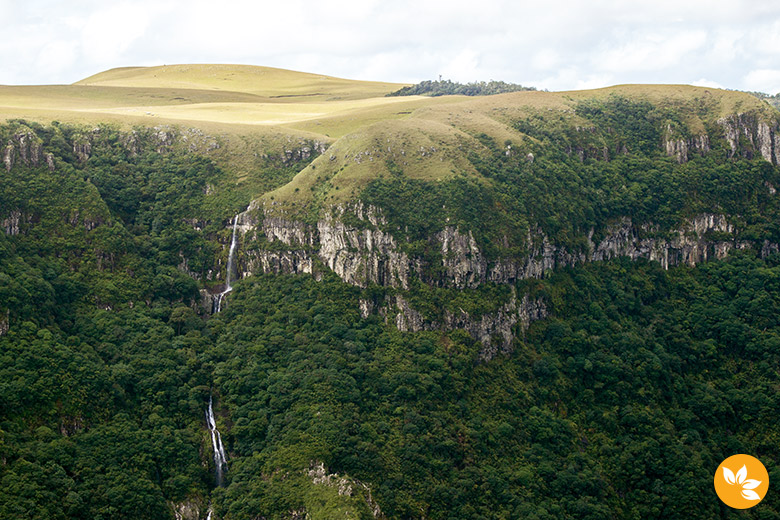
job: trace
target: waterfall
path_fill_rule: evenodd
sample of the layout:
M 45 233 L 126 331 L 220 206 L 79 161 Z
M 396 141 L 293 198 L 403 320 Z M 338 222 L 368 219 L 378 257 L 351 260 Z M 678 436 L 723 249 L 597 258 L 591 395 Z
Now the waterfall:
M 210 394 L 206 420 L 211 436 L 215 469 L 215 482 L 217 487 L 222 486 L 224 478 L 224 474 L 227 470 L 227 460 L 225 450 L 221 439 L 221 435 L 216 425 L 215 417 L 213 411 L 213 398 Z M 217 313 L 221 311 L 224 299 L 227 293 L 232 292 L 232 281 L 235 259 L 235 252 L 237 247 L 238 213 L 233 220 L 231 244 L 230 245 L 226 273 L 225 289 L 214 298 L 213 313 Z M 210 503 L 207 513 L 207 520 L 212 520 L 213 510 Z
M 231 280 L 234 268 L 234 258 L 237 245 L 237 227 L 239 214 L 237 214 L 233 220 L 232 236 L 227 265 L 226 282 L 225 290 L 218 294 L 214 304 L 213 312 L 217 313 L 221 311 L 222 306 L 225 295 L 232 290 Z
M 222 486 L 224 472 L 227 471 L 227 463 L 226 456 L 220 433 L 217 428 L 213 411 L 213 399 L 210 395 L 208 408 L 206 415 L 207 424 L 210 431 L 214 456 L 216 484 L 218 486 Z

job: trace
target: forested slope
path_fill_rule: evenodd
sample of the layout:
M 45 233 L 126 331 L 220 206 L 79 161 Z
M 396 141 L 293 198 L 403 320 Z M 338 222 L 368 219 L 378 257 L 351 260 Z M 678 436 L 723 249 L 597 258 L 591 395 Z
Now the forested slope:
M 0 518 L 774 518 L 779 516 L 780 259 L 778 115 L 746 102 L 740 111 L 625 92 L 582 99 L 551 111 L 537 108 L 495 116 L 496 127 L 479 118 L 503 101 L 488 102 L 478 119 L 481 132 L 462 122 L 443 133 L 413 119 L 441 118 L 428 110 L 409 120 L 336 141 L 330 149 L 299 143 L 258 157 L 251 189 L 210 156 L 191 148 L 187 128 L 135 129 L 12 122 L 0 127 L 5 169 L 0 170 Z M 737 514 L 718 500 L 712 488 L 713 474 L 721 460 L 735 452 L 758 456 L 770 472 L 770 491 L 759 507 Z M 215 486 L 212 443 L 204 416 L 211 396 L 229 460 L 224 487 Z M 223 312 L 212 314 L 211 299 L 224 290 L 232 220 L 238 214 L 237 279 Z M 366 141 L 382 136 L 388 155 L 354 158 Z M 399 153 L 424 134 L 430 142 L 418 160 Z M 427 160 L 463 167 L 439 178 Z

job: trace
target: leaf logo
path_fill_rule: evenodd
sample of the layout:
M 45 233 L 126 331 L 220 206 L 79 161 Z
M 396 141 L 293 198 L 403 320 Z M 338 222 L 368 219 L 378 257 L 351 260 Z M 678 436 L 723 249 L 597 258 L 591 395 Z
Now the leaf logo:
M 742 497 L 748 500 L 759 500 L 761 499 L 754 489 L 758 487 L 762 482 L 754 479 L 747 479 L 747 469 L 744 464 L 741 469 L 735 474 L 727 467 L 723 466 L 723 474 L 726 481 L 731 485 L 738 485 L 742 487 L 741 491 Z
M 768 473 L 762 463 L 757 459 L 749 455 L 739 454 L 728 458 L 722 462 L 717 471 L 714 479 L 715 489 L 720 499 L 730 507 L 738 509 L 746 509 L 757 505 L 764 497 L 768 489 Z M 730 468 L 739 468 L 736 473 Z

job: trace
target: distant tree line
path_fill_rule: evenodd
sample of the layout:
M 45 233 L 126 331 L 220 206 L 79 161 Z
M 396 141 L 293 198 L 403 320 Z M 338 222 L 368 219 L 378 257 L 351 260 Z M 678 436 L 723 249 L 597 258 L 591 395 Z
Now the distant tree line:
M 427 80 L 414 85 L 404 87 L 386 96 L 400 96 L 423 95 L 432 96 L 453 95 L 482 96 L 521 91 L 534 91 L 538 89 L 532 87 L 528 87 L 518 84 L 509 83 L 502 81 L 476 82 L 465 84 L 460 83 L 449 80 L 441 80 L 435 81 Z
M 760 92 L 748 91 L 748 93 L 760 99 L 765 101 L 774 107 L 780 110 L 780 93 L 772 95 L 768 94 L 764 92 Z

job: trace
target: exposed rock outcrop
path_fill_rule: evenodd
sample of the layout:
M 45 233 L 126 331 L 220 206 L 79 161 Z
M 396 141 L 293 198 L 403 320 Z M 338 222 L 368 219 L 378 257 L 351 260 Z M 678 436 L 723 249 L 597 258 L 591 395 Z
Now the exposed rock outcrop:
M 0 336 L 3 336 L 7 334 L 10 328 L 10 311 L 6 310 L 4 314 L 0 312 Z
M 739 113 L 722 118 L 717 121 L 724 129 L 725 138 L 730 148 L 729 157 L 739 156 L 749 158 L 760 156 L 774 164 L 780 164 L 780 143 L 778 143 L 778 122 L 768 122 L 763 120 L 755 113 Z
M 11 170 L 14 164 L 15 156 L 15 147 L 11 144 L 9 144 L 5 147 L 3 159 L 7 171 Z
M 401 332 L 417 332 L 425 330 L 445 330 L 464 329 L 474 338 L 483 344 L 479 355 L 481 360 L 488 361 L 500 354 L 510 353 L 518 324 L 520 333 L 525 333 L 531 322 L 548 317 L 547 307 L 542 299 L 531 299 L 526 294 L 518 301 L 514 289 L 510 300 L 493 313 L 484 314 L 478 318 L 470 316 L 465 310 L 459 309 L 454 312 L 445 309 L 442 321 L 427 320 L 400 295 L 396 295 L 387 302 L 380 311 L 387 323 L 393 323 Z
M 12 210 L 9 216 L 2 221 L 2 227 L 7 235 L 18 235 L 20 230 L 20 222 L 22 214 L 19 210 Z
M 304 251 L 297 250 L 285 251 L 263 250 L 251 250 L 244 252 L 246 270 L 242 273 L 246 276 L 253 273 L 294 274 L 306 273 L 310 274 L 313 273 L 313 261 L 311 255 Z
M 327 150 L 328 146 L 326 143 L 319 141 L 300 140 L 297 146 L 288 146 L 281 155 L 282 162 L 286 164 L 309 160 L 314 156 L 322 154 Z
M 402 331 L 462 328 L 483 343 L 482 359 L 487 359 L 511 349 L 512 338 L 519 322 L 523 331 L 532 320 L 547 316 L 544 302 L 515 297 L 497 312 L 474 319 L 466 313 L 448 312 L 438 321 L 427 320 L 402 297 L 412 275 L 430 285 L 462 289 L 475 288 L 486 282 L 512 284 L 520 280 L 543 277 L 552 270 L 591 261 L 600 261 L 625 256 L 657 261 L 665 268 L 683 264 L 692 266 L 710 259 L 723 259 L 731 250 L 752 247 L 752 242 L 738 240 L 734 225 L 723 215 L 702 214 L 688 220 L 676 229 L 664 232 L 652 225 L 636 225 L 626 216 L 600 231 L 598 240 L 594 242 L 594 229 L 587 236 L 588 245 L 580 250 L 570 250 L 555 244 L 538 228 L 528 230 L 526 255 L 487 260 L 471 232 L 448 226 L 431 238 L 431 246 L 441 250 L 441 266 L 427 265 L 425 258 L 411 256 L 402 250 L 378 208 L 357 203 L 346 206 L 336 206 L 314 225 L 298 221 L 270 205 L 265 207 L 256 205 L 240 217 L 242 232 L 249 233 L 249 242 L 256 241 L 244 250 L 243 275 L 255 273 L 317 273 L 318 260 L 347 283 L 361 287 L 373 284 L 394 288 L 398 291 L 377 311 Z M 362 301 L 361 315 L 366 316 L 375 311 L 375 303 Z M 778 250 L 779 245 L 768 243 L 759 246 L 762 256 Z
M 400 252 L 393 236 L 378 229 L 358 229 L 344 225 L 340 220 L 329 217 L 318 222 L 317 227 L 319 242 L 318 255 L 327 266 L 348 283 L 362 287 L 366 287 L 370 283 L 393 287 L 408 288 L 408 278 L 410 263 L 406 253 Z
M 213 312 L 214 302 L 214 296 L 206 289 L 199 289 L 200 298 L 197 303 L 201 310 L 205 314 L 210 314 Z M 193 302 L 192 307 L 197 308 Z
M 362 495 L 370 511 L 375 519 L 382 519 L 386 518 L 379 506 L 372 496 L 370 487 L 364 483 L 352 478 L 341 476 L 335 473 L 329 473 L 325 467 L 324 463 L 317 461 L 311 461 L 307 473 L 313 484 L 318 485 L 336 488 L 339 496 L 353 497 L 357 492 Z M 304 518 L 310 518 L 307 514 Z
M 189 498 L 180 502 L 167 502 L 173 512 L 175 520 L 205 520 L 205 510 L 207 509 L 202 499 L 196 497 L 194 498 Z
M 161 126 L 159 127 L 155 127 L 154 139 L 156 144 L 156 151 L 161 154 L 167 152 L 173 145 L 176 139 L 177 135 L 176 131 L 172 128 L 167 126 Z
M 470 335 L 482 343 L 482 348 L 480 352 L 480 360 L 489 361 L 499 354 L 506 354 L 512 352 L 512 343 L 515 333 L 515 326 L 520 323 L 520 332 L 524 333 L 533 321 L 547 317 L 547 309 L 543 300 L 539 299 L 532 300 L 525 294 L 519 303 L 514 292 L 510 300 L 494 313 L 484 315 L 478 320 L 471 318 L 466 312 L 461 309 L 456 314 L 445 311 L 444 328 L 448 330 L 461 328 L 467 330 Z
M 42 141 L 32 130 L 26 129 L 21 129 L 15 133 L 9 140 L 5 148 L 3 160 L 8 171 L 14 166 L 17 156 L 23 165 L 31 166 L 38 166 L 42 160 Z
M 86 136 L 78 136 L 74 141 L 72 146 L 73 152 L 77 159 L 81 162 L 86 162 L 90 158 L 92 150 L 92 144 Z
M 131 157 L 135 157 L 140 153 L 141 149 L 141 141 L 138 132 L 134 130 L 120 136 L 120 143 L 125 149 Z
M 675 139 L 668 135 L 664 140 L 664 147 L 666 155 L 672 157 L 676 157 L 678 163 L 684 163 L 688 161 L 693 154 L 704 155 L 711 151 L 710 142 L 710 137 L 706 134 L 700 135 L 688 138 L 679 138 Z
M 717 232 L 734 235 L 734 226 L 722 215 L 702 214 L 686 222 L 682 226 L 663 237 L 647 237 L 655 231 L 649 226 L 636 226 L 626 217 L 608 229 L 605 237 L 597 244 L 592 244 L 591 261 L 602 261 L 626 255 L 632 259 L 644 258 L 658 262 L 666 269 L 673 266 L 682 264 L 693 266 L 712 258 L 723 259 L 733 248 L 742 249 L 750 246 L 749 242 L 733 240 L 713 240 L 706 237 L 709 232 Z
M 454 226 L 447 226 L 444 230 L 436 235 L 436 239 L 441 243 L 442 262 L 448 283 L 458 288 L 475 287 L 484 281 L 487 264 L 471 232 L 467 234 L 460 233 Z
M 410 263 L 408 256 L 400 251 L 393 236 L 376 226 L 386 223 L 377 216 L 375 208 L 369 208 L 364 212 L 363 204 L 358 204 L 348 209 L 344 207 L 334 207 L 336 215 L 328 214 L 313 227 L 277 214 L 271 209 L 263 210 L 264 216 L 261 226 L 262 234 L 269 243 L 280 242 L 291 247 L 288 254 L 281 254 L 276 248 L 248 253 L 254 259 L 249 261 L 248 272 L 257 272 L 258 268 L 265 272 L 313 272 L 313 255 L 318 256 L 321 261 L 348 283 L 365 288 L 370 283 L 393 287 L 407 288 Z M 365 227 L 347 226 L 339 217 L 343 216 L 345 211 L 349 211 L 361 221 L 367 223 Z
M 313 237 L 304 223 L 280 217 L 272 216 L 270 213 L 262 222 L 262 231 L 266 238 L 269 242 L 280 241 L 287 245 L 294 246 L 308 246 L 313 245 Z
M 433 321 L 427 321 L 420 312 L 412 308 L 405 298 L 399 294 L 394 297 L 389 299 L 380 311 L 380 314 L 384 316 L 385 322 L 394 324 L 399 331 L 404 332 L 418 332 L 424 330 L 434 330 L 440 328 L 440 324 Z
M 12 140 L 18 150 L 18 154 L 21 160 L 25 165 L 32 166 L 36 166 L 40 163 L 42 155 L 42 141 L 34 132 L 28 130 L 15 133 Z

